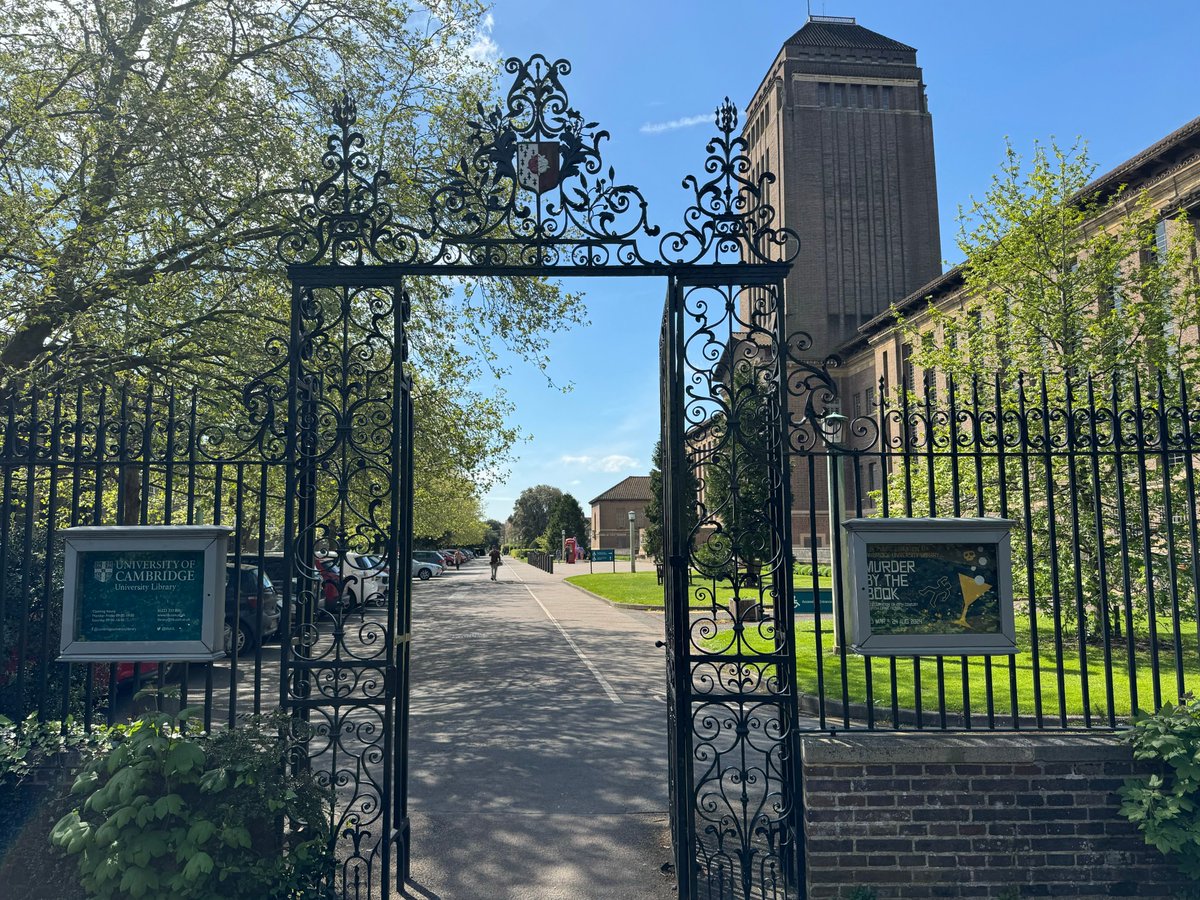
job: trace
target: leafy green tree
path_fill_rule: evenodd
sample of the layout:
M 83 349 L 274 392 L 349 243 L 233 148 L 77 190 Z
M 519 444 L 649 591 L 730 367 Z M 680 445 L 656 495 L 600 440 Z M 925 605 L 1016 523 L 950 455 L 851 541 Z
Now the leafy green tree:
M 1193 383 L 1200 367 L 1200 349 L 1188 335 L 1200 322 L 1200 296 L 1193 257 L 1196 236 L 1185 219 L 1161 220 L 1145 195 L 1119 189 L 1103 196 L 1086 192 L 1096 170 L 1082 143 L 1068 148 L 1038 145 L 1027 164 L 1008 146 L 1005 161 L 985 196 L 960 215 L 959 247 L 967 258 L 961 267 L 969 298 L 960 309 L 929 308 L 928 315 L 899 322 L 917 365 L 941 375 L 943 388 L 920 395 L 909 384 L 908 409 L 917 419 L 905 426 L 921 444 L 971 440 L 971 426 L 947 411 L 952 385 L 958 414 L 970 409 L 978 390 L 985 406 L 1000 406 L 1011 434 L 1023 420 L 1033 441 L 1065 438 L 1065 422 L 1072 421 L 1076 441 L 1087 438 L 1088 423 L 1065 414 L 1069 405 L 1077 411 L 1093 392 L 1100 407 L 1113 406 L 1151 415 L 1178 393 L 1178 377 Z M 1032 583 L 1036 607 L 1072 624 L 1082 607 L 1088 636 L 1095 638 L 1105 626 L 1121 634 L 1123 593 L 1118 576 L 1121 538 L 1152 533 L 1150 554 L 1130 553 L 1132 599 L 1139 621 L 1145 616 L 1151 578 L 1160 585 L 1178 577 L 1169 567 L 1161 516 L 1169 492 L 1176 511 L 1189 508 L 1183 466 L 1169 466 L 1142 485 L 1145 474 L 1127 460 L 1122 469 L 1108 452 L 1093 462 L 1085 450 L 1036 457 L 1026 472 L 1015 452 L 1008 455 L 1002 472 L 997 454 L 937 456 L 931 470 L 927 458 L 908 459 L 893 467 L 888 488 L 893 514 L 906 515 L 911 496 L 916 516 L 931 512 L 927 498 L 932 492 L 936 514 L 971 513 L 979 500 L 994 514 L 1007 499 L 1007 512 L 1034 541 L 1028 571 L 1023 553 L 1014 553 L 1016 585 Z M 1150 514 L 1145 522 L 1137 502 L 1117 503 L 1122 491 L 1129 498 L 1146 492 Z M 1109 562 L 1108 594 L 1104 597 L 1098 578 L 1101 560 Z M 1166 379 L 1166 395 L 1160 400 L 1154 386 L 1159 376 Z M 1135 376 L 1143 383 L 1141 395 L 1133 394 Z M 1022 491 L 1032 497 L 1027 515 Z
M 644 531 L 644 551 L 660 565 L 664 560 L 663 475 L 662 471 L 663 457 L 661 441 L 657 441 L 654 447 L 650 475 L 651 500 L 644 509 L 649 523 Z M 691 465 L 686 465 L 683 474 L 683 500 L 684 520 L 682 524 L 682 532 L 694 540 L 698 520 L 696 502 L 698 495 L 698 484 L 695 471 Z
M 702 574 L 707 576 L 757 580 L 765 563 L 772 558 L 773 534 L 770 518 L 773 461 L 770 457 L 768 436 L 771 417 L 771 392 L 764 372 L 749 362 L 742 361 L 735 365 L 727 387 L 728 395 L 722 409 L 709 422 L 710 433 L 718 435 L 718 444 L 701 466 L 703 485 L 703 521 L 716 527 L 692 555 Z
M 544 484 L 524 489 L 516 500 L 511 518 L 514 537 L 520 547 L 532 547 L 539 538 L 546 534 L 552 510 L 563 495 L 560 489 Z
M 547 547 L 556 548 L 561 552 L 563 536 L 576 538 L 580 547 L 588 547 L 588 536 L 589 524 L 579 503 L 570 493 L 563 493 L 554 502 L 550 512 L 546 529 L 544 533 L 547 539 Z
M 416 7 L 394 0 L 327 0 L 283 5 L 257 0 L 229 4 L 218 0 L 95 0 L 90 3 L 0 0 L 0 286 L 6 309 L 0 328 L 0 395 L 29 383 L 165 385 L 201 394 L 200 426 L 231 425 L 240 412 L 229 396 L 277 361 L 278 340 L 288 334 L 289 295 L 275 242 L 291 225 L 297 184 L 319 173 L 330 104 L 344 89 L 355 96 L 369 155 L 398 176 L 389 200 L 398 219 L 416 221 L 428 213 L 427 187 L 459 161 L 477 105 L 491 102 L 494 70 L 469 53 L 484 10 L 478 0 L 450 0 Z M 431 521 L 486 489 L 487 474 L 501 468 L 517 432 L 502 423 L 511 410 L 502 390 L 501 346 L 544 370 L 548 333 L 583 321 L 580 299 L 543 279 L 480 279 L 465 287 L 435 279 L 406 279 L 414 310 L 407 330 L 417 399 L 417 520 L 423 532 L 437 528 Z M 130 475 L 126 508 L 137 510 L 139 483 Z M 491 377 L 492 391 L 468 390 Z
M 487 519 L 485 522 L 485 533 L 483 539 L 480 543 L 484 548 L 489 549 L 494 546 L 498 547 L 503 543 L 504 528 L 503 523 L 494 519 Z

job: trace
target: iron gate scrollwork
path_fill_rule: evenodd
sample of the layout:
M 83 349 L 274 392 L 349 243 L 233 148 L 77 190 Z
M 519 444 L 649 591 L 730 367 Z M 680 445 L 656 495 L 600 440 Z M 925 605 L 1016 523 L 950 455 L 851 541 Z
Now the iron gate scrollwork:
M 620 181 L 600 152 L 609 135 L 572 107 L 563 83 L 571 64 L 536 55 L 503 64 L 514 81 L 499 105 L 479 111 L 462 157 L 402 211 L 392 200 L 393 179 L 370 164 L 351 98 L 336 103 L 320 182 L 306 182 L 296 229 L 278 243 L 292 282 L 292 321 L 288 344 L 287 551 L 290 570 L 304 573 L 286 599 L 291 639 L 285 646 L 281 700 L 290 710 L 303 760 L 336 790 L 333 819 L 341 838 L 337 888 L 344 898 L 388 897 L 405 879 L 409 850 L 407 819 L 408 640 L 411 616 L 407 559 L 411 543 L 413 413 L 406 357 L 407 279 L 427 275 L 664 275 L 669 283 L 662 342 L 665 546 L 671 549 L 665 584 L 672 832 L 680 897 L 794 898 L 800 889 L 796 711 L 790 599 L 791 552 L 787 465 L 783 280 L 798 249 L 794 233 L 778 228 L 766 194 L 769 172 L 752 179 L 734 105 L 727 100 L 716 112 L 717 135 L 707 144 L 706 177 L 683 180 L 691 195 L 681 228 L 666 231 L 651 222 L 642 192 Z M 319 610 L 321 555 L 336 562 L 356 601 Z

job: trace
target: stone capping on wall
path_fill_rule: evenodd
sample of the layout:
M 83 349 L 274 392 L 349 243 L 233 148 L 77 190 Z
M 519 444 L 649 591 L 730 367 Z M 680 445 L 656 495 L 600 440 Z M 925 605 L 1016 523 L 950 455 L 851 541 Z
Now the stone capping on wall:
M 802 739 L 802 761 L 807 765 L 881 765 L 938 763 L 943 764 L 978 764 L 991 763 L 1014 764 L 1042 762 L 1083 762 L 1130 761 L 1132 751 L 1113 733 L 1078 734 L 1044 733 L 1029 736 L 992 732 L 973 735 L 937 733 L 904 733 L 878 731 L 868 734 L 805 735 Z

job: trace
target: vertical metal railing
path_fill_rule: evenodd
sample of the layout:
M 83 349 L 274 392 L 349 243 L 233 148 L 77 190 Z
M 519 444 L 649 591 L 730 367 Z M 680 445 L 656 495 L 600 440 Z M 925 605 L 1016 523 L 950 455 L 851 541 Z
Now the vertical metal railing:
M 845 462 L 827 470 L 842 473 L 847 514 L 874 516 L 996 516 L 1018 520 L 1013 546 L 1019 651 L 1013 658 L 929 657 L 873 661 L 846 651 L 839 621 L 815 611 L 796 622 L 798 692 L 813 729 L 1082 729 L 1123 727 L 1137 711 L 1158 708 L 1200 688 L 1200 545 L 1197 535 L 1195 422 L 1200 414 L 1200 394 L 1182 377 L 1134 372 L 1072 377 L 1007 372 L 967 379 L 943 378 L 940 392 L 879 388 L 880 406 L 844 425 L 845 446 L 794 439 L 793 484 L 799 486 L 793 507 L 814 592 L 839 581 L 836 521 L 842 510 L 830 510 L 818 475 L 836 455 Z M 798 435 L 834 410 L 816 404 L 799 416 L 812 388 L 792 392 L 793 430 Z M 875 464 L 882 479 L 872 487 L 864 486 L 862 469 Z M 830 704 L 841 713 L 831 720 Z

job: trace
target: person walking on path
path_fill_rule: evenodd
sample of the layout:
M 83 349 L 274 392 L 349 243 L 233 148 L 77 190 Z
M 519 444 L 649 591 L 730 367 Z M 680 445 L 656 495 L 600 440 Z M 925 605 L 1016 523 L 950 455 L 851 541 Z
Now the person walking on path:
M 501 555 L 499 550 L 497 547 L 493 547 L 489 553 L 491 572 L 491 580 L 496 581 L 497 579 L 497 574 L 501 561 Z

